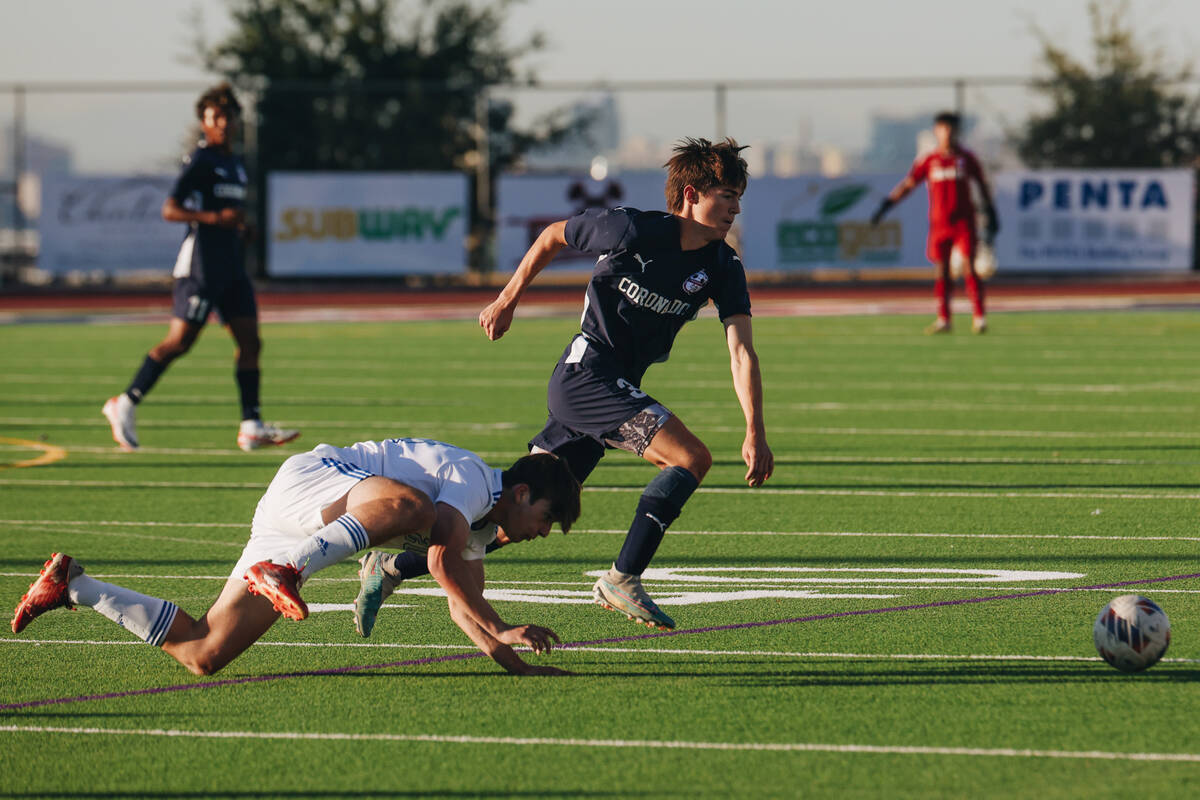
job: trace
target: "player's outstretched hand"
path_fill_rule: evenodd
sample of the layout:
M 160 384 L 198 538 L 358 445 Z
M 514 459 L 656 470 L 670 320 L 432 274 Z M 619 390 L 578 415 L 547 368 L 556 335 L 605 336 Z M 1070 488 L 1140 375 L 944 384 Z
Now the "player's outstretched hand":
M 504 643 L 510 645 L 526 645 L 537 654 L 542 654 L 550 652 L 553 642 L 560 642 L 558 635 L 550 629 L 534 625 L 520 625 L 512 627 L 502 635 L 500 640 Z
M 761 485 L 773 474 L 774 464 L 774 459 L 772 451 L 765 441 L 760 440 L 755 437 L 747 436 L 744 442 L 742 450 L 742 456 L 748 468 L 745 479 L 750 487 L 757 487 Z
M 502 337 L 511 326 L 515 309 L 498 299 L 482 310 L 479 316 L 479 323 L 490 340 L 496 340 Z
M 547 665 L 526 665 L 527 669 L 521 674 L 535 676 L 573 676 L 575 673 L 559 668 Z

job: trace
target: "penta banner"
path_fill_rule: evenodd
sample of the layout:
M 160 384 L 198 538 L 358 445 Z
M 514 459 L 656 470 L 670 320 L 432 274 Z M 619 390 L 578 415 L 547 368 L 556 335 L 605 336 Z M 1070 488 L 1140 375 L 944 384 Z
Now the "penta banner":
M 742 201 L 740 248 L 743 260 L 749 271 L 806 271 L 823 268 L 848 268 L 866 270 L 924 265 L 928 207 L 923 192 L 914 192 L 906 201 L 892 208 L 879 226 L 871 226 L 868 220 L 881 201 L 904 176 L 900 175 L 851 175 L 835 178 L 804 176 L 789 178 L 751 178 Z
M 665 210 L 666 203 L 664 195 L 665 173 L 661 171 L 630 171 L 599 181 L 580 175 L 559 174 L 553 175 L 502 175 L 497 184 L 498 233 L 497 250 L 497 270 L 514 271 L 529 247 L 548 224 L 574 216 L 587 208 L 625 206 L 646 210 Z M 596 258 L 566 247 L 555 258 L 549 268 L 560 271 L 592 271 Z
M 455 173 L 365 173 L 275 172 L 268 175 L 267 272 L 271 277 L 321 277 L 388 276 L 411 274 L 454 274 L 466 272 L 467 196 L 467 176 Z
M 187 233 L 187 225 L 164 222 L 160 214 L 175 177 L 168 175 L 110 176 L 79 176 L 67 174 L 46 174 L 41 177 L 41 211 L 38 223 L 39 245 L 38 268 L 53 274 L 96 270 L 112 273 L 156 270 L 167 274 L 173 266 L 181 243 Z
M 1048 170 L 999 172 L 994 179 L 997 208 L 1003 228 L 995 243 L 999 268 L 1026 271 L 1079 272 L 1122 271 L 1181 272 L 1191 270 L 1194 242 L 1195 174 L 1189 169 L 1161 169 L 1153 170 Z

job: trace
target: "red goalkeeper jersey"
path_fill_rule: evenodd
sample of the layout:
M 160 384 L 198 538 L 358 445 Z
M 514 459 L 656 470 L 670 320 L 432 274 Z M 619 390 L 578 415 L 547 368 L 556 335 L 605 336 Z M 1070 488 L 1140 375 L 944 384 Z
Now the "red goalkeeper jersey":
M 960 147 L 955 147 L 948 155 L 937 151 L 916 159 L 908 175 L 916 182 L 926 181 L 929 200 L 929 216 L 931 228 L 947 227 L 963 221 L 974 223 L 975 211 L 970 190 L 969 177 L 983 183 L 982 168 L 973 153 Z

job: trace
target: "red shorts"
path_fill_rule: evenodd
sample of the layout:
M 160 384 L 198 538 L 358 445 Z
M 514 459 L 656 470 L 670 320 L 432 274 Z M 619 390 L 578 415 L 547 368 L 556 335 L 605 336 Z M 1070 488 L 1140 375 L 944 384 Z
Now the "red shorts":
M 927 242 L 927 257 L 933 264 L 948 263 L 950 258 L 951 251 L 956 248 L 960 250 L 969 263 L 974 259 L 977 237 L 974 227 L 970 222 L 963 220 L 930 229 Z

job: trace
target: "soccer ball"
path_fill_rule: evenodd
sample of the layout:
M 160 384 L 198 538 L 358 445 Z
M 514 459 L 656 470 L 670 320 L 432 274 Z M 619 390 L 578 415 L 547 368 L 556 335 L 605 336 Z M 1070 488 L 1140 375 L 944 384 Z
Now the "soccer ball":
M 1142 596 L 1129 594 L 1114 598 L 1102 610 L 1094 623 L 1094 642 L 1098 652 L 1110 665 L 1124 672 L 1138 672 L 1153 666 L 1165 654 L 1170 642 L 1170 624 L 1164 611 L 1154 602 Z

